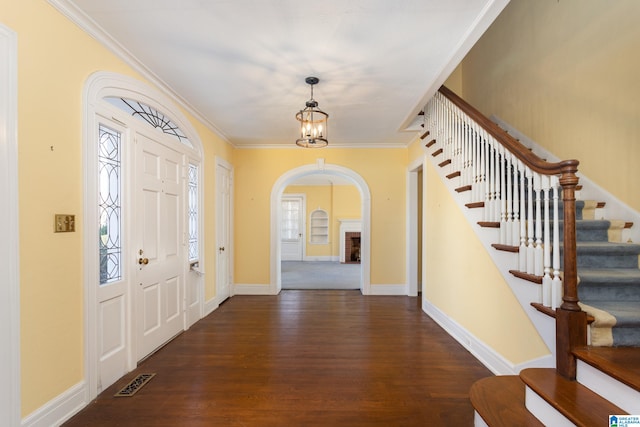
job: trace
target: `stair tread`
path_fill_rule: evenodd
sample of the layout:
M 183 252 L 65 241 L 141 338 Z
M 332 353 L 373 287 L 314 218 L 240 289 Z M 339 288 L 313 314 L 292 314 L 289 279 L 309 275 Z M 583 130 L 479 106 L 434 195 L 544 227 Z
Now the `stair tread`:
M 610 254 L 640 254 L 640 244 L 628 243 L 605 242 L 599 241 L 576 241 L 576 249 L 578 253 L 588 254 L 590 253 L 599 252 L 603 250 Z M 560 246 L 561 250 L 563 250 L 563 245 Z
M 558 374 L 555 369 L 547 368 L 530 368 L 521 371 L 520 377 L 524 383 L 574 424 L 581 426 L 608 425 L 608 414 L 626 414 L 626 412 L 581 384 L 567 379 Z
M 622 328 L 623 327 L 640 327 L 640 301 L 622 301 L 582 300 L 581 302 L 609 313 L 616 318 L 616 323 L 614 327 Z
M 599 280 L 612 279 L 618 281 L 633 281 L 640 280 L 640 269 L 634 268 L 602 268 L 596 269 L 580 268 L 578 273 L 581 283 L 587 279 L 592 280 L 595 282 Z
M 579 359 L 614 378 L 624 384 L 640 392 L 640 348 L 634 347 L 585 347 L 572 350 L 575 356 Z
M 498 376 L 485 378 L 475 382 L 470 389 L 470 399 L 474 408 L 487 424 L 494 427 L 528 426 L 532 427 L 537 426 L 543 426 L 543 424 L 532 414 L 525 408 L 525 388 L 524 384 L 518 376 Z

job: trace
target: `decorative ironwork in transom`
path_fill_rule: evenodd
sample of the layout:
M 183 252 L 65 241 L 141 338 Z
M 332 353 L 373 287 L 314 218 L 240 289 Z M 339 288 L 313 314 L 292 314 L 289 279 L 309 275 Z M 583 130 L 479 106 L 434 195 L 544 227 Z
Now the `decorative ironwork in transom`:
M 175 138 L 180 142 L 189 146 L 192 146 L 191 142 L 177 124 L 164 114 L 158 110 L 141 102 L 129 98 L 111 97 L 105 97 L 106 100 L 113 105 L 151 126 L 160 130 L 164 133 Z

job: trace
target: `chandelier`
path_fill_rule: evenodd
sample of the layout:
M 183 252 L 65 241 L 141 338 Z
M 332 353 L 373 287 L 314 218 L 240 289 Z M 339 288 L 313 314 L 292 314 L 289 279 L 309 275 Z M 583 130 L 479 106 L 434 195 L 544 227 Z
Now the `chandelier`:
M 300 136 L 296 141 L 296 145 L 307 148 L 320 148 L 328 145 L 327 134 L 328 136 L 328 130 L 327 126 L 328 114 L 322 111 L 318 107 L 318 102 L 313 99 L 313 86 L 319 82 L 318 77 L 306 77 L 305 82 L 311 86 L 311 97 L 306 103 L 306 107 L 296 114 L 296 118 L 300 123 Z

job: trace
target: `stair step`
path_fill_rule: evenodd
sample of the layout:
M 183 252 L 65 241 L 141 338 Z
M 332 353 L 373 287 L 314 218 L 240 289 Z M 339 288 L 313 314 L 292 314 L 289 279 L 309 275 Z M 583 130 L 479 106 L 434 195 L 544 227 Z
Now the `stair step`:
M 578 290 L 580 300 L 589 303 L 588 301 L 609 300 L 640 301 L 640 269 L 636 268 L 629 269 L 621 268 L 612 268 L 594 269 L 582 268 L 577 272 L 580 279 Z M 640 302 L 639 307 L 638 311 L 640 311 Z
M 577 262 L 577 266 L 580 272 L 581 268 L 593 269 L 606 268 L 638 268 L 638 255 L 640 255 L 640 244 L 605 242 L 576 242 Z M 563 262 L 563 248 L 561 245 L 561 266 Z
M 576 381 L 568 380 L 557 373 L 555 369 L 543 368 L 529 368 L 520 372 L 520 377 L 528 389 L 526 393 L 526 405 L 529 410 L 534 413 L 543 424 L 551 426 L 568 425 L 567 421 L 577 426 L 608 426 L 608 416 L 614 414 L 627 414 L 624 410 L 610 402 Z
M 516 277 L 526 280 L 530 282 L 538 284 L 542 284 L 543 276 L 539 276 L 516 270 L 509 270 L 509 274 L 510 273 Z
M 461 172 L 460 171 L 456 171 L 456 172 L 451 173 L 446 176 L 448 180 L 449 179 L 452 179 L 456 177 L 460 177 L 461 176 Z
M 469 191 L 473 188 L 472 187 L 471 185 L 464 185 L 466 186 L 459 187 L 454 190 L 459 193 L 467 191 Z
M 519 253 L 519 246 L 506 245 L 502 244 L 492 244 L 491 246 L 497 250 L 515 253 Z
M 485 204 L 485 202 L 471 202 L 473 203 L 468 203 L 464 205 L 468 208 L 484 208 Z
M 479 225 L 484 228 L 500 228 L 500 222 L 484 221 L 479 221 L 478 224 Z
M 511 376 L 498 376 L 485 378 L 475 382 L 470 389 L 470 400 L 476 412 L 488 426 L 497 427 L 528 426 L 532 427 L 544 425 L 525 408 L 525 386 L 518 376 Z
M 420 137 L 421 140 L 424 140 L 430 133 L 430 131 L 428 130 L 424 132 Z
M 443 167 L 448 165 L 452 163 L 451 159 L 447 159 L 440 163 L 439 164 L 438 166 L 442 168 Z
M 533 302 L 529 304 L 536 309 L 538 311 L 544 314 L 553 318 L 556 318 L 556 310 L 552 308 L 539 303 L 538 303 Z M 593 316 L 587 314 L 587 323 L 590 324 L 594 322 L 594 320 L 595 320 Z
M 614 346 L 636 346 L 640 345 L 640 314 L 639 303 L 636 301 L 581 301 L 588 305 L 607 312 L 615 318 L 615 325 L 611 328 L 611 332 Z
M 440 148 L 436 150 L 432 153 L 433 158 L 434 157 L 435 157 L 443 153 L 443 149 L 442 148 Z
M 429 148 L 435 144 L 437 140 L 433 139 L 429 141 L 426 145 L 427 148 Z
M 583 347 L 585 348 L 573 349 L 573 353 L 578 359 L 577 380 L 586 386 L 595 390 L 603 397 L 613 402 L 627 412 L 634 414 L 640 414 L 640 348 L 630 347 Z

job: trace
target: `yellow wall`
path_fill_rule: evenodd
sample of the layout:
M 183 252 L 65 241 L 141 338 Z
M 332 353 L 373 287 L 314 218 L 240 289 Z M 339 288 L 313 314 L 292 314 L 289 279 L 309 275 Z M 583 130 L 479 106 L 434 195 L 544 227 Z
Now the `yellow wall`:
M 487 116 L 494 113 L 562 159 L 577 158 L 580 162 L 580 170 L 601 186 L 635 209 L 640 211 L 640 191 L 636 188 L 640 178 L 638 163 L 640 156 L 640 24 L 640 2 L 636 0 L 572 0 L 550 1 L 512 0 L 464 60 L 462 68 L 464 98 Z
M 423 297 L 476 337 L 513 364 L 519 364 L 549 354 L 549 351 L 512 292 L 439 177 L 429 160 L 425 169 L 424 242 L 424 292 Z
M 18 153 L 20 233 L 21 350 L 21 386 L 22 414 L 26 416 L 83 379 L 83 236 L 82 221 L 83 199 L 82 149 L 83 87 L 88 76 L 99 69 L 137 77 L 130 68 L 60 14 L 44 0 L 0 0 L 0 21 L 18 34 Z M 213 194 L 213 157 L 217 154 L 232 161 L 232 152 L 217 136 L 193 120 L 205 146 L 206 178 L 210 183 L 209 192 Z M 76 214 L 76 233 L 53 234 L 53 217 L 55 213 Z M 215 211 L 208 208 L 205 224 L 208 233 L 214 234 L 213 220 Z M 207 271 L 213 274 L 215 250 L 209 247 L 205 262 L 210 267 Z M 215 275 L 211 274 L 207 281 L 208 289 Z M 209 197 L 204 206 L 212 207 Z
M 306 231 L 307 235 L 305 252 L 307 257 L 339 257 L 339 235 L 340 219 L 358 219 L 361 215 L 361 199 L 358 189 L 352 185 L 314 185 L 310 186 L 290 185 L 285 189 L 284 193 L 304 194 L 306 198 Z M 310 244 L 311 228 L 310 217 L 312 212 L 317 209 L 321 209 L 327 212 L 329 219 L 329 230 L 330 236 L 327 244 Z
M 324 158 L 326 163 L 350 168 L 361 176 L 368 184 L 371 194 L 371 284 L 405 284 L 405 195 L 406 149 L 360 149 L 330 148 L 319 150 L 292 148 L 278 149 L 240 149 L 235 152 L 235 236 L 235 283 L 242 284 L 268 285 L 270 280 L 269 252 L 270 248 L 270 198 L 272 189 L 277 179 L 290 170 L 305 165 L 315 165 L 317 158 Z

